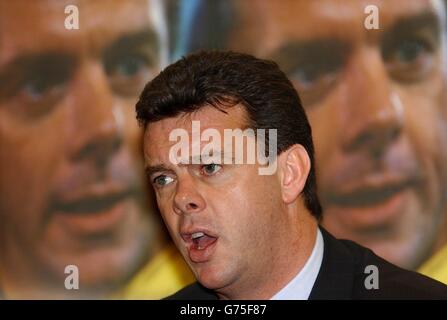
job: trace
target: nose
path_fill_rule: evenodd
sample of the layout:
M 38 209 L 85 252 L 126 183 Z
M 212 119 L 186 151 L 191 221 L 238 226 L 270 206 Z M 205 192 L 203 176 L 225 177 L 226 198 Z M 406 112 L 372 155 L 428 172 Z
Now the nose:
M 402 131 L 404 117 L 402 104 L 398 95 L 392 89 L 392 84 L 389 78 L 380 53 L 371 49 L 364 49 L 352 62 L 349 67 L 346 84 L 346 91 L 343 105 L 347 108 L 344 118 L 344 132 L 342 142 L 344 152 L 366 152 L 379 157 L 399 136 Z
M 119 123 L 120 115 L 120 110 L 118 106 L 114 105 L 113 93 L 111 91 L 108 84 L 107 78 L 101 65 L 93 62 L 86 63 L 81 68 L 74 85 L 74 93 L 72 97 L 72 132 L 71 155 L 74 160 L 90 159 L 95 161 L 100 165 L 104 165 L 115 152 L 119 149 L 123 142 L 123 131 L 122 124 Z
M 204 199 L 197 189 L 193 179 L 186 176 L 178 177 L 178 182 L 176 188 L 176 193 L 175 193 L 173 206 L 174 212 L 180 215 L 183 214 L 190 214 L 197 213 L 203 211 L 206 207 L 206 203 Z

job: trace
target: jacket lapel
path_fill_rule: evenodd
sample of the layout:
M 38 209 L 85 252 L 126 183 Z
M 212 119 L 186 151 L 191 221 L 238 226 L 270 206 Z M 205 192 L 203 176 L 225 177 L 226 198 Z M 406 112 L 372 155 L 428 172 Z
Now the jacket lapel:
M 355 261 L 350 252 L 336 239 L 320 226 L 324 241 L 324 249 L 322 265 L 308 300 L 322 299 L 324 300 L 333 299 L 352 299 L 355 269 Z

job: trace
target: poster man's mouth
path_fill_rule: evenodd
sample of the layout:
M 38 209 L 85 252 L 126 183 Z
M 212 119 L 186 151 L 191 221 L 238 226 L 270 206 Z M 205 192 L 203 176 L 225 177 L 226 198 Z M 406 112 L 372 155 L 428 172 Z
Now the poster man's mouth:
M 62 195 L 54 202 L 52 209 L 53 218 L 60 223 L 67 229 L 75 234 L 80 235 L 107 234 L 118 228 L 121 224 L 124 218 L 129 215 L 129 210 L 125 207 L 125 202 L 137 195 L 136 190 L 131 188 L 124 188 L 111 184 L 99 184 Z

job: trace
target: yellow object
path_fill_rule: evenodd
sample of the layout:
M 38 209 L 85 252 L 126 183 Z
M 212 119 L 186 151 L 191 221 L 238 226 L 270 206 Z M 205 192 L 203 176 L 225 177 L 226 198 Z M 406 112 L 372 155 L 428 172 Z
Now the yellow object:
M 444 246 L 442 249 L 427 261 L 422 266 L 418 271 L 423 274 L 446 284 L 447 284 L 447 246 Z
M 114 299 L 149 299 L 151 300 L 163 298 L 172 294 L 191 283 L 195 280 L 193 275 L 174 245 L 169 245 L 159 253 L 138 273 L 137 273 L 125 287 L 112 297 Z

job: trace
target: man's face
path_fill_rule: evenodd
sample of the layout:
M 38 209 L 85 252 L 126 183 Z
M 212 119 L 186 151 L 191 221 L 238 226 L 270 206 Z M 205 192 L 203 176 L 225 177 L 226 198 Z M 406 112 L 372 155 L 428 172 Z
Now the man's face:
M 331 1 L 235 1 L 239 22 L 230 35 L 228 45 L 230 49 L 248 52 L 258 56 L 276 60 L 291 79 L 301 96 L 312 126 L 316 147 L 317 173 L 320 195 L 324 209 L 324 225 L 338 237 L 353 239 L 371 248 L 380 255 L 402 266 L 415 267 L 427 254 L 437 232 L 444 198 L 445 174 L 441 169 L 445 166 L 446 126 L 440 112 L 441 108 L 443 54 L 439 40 L 441 35 L 439 2 L 426 0 L 408 1 Z M 379 10 L 379 30 L 367 30 L 363 24 L 367 16 L 364 12 L 367 5 L 376 5 Z
M 154 74 L 158 66 L 158 40 L 149 14 L 148 1 L 45 1 L 1 1 L 0 6 L 0 170 L 0 253 L 2 284 L 7 288 L 13 270 L 24 283 L 32 278 L 55 282 L 58 289 L 64 289 L 65 266 L 73 264 L 79 268 L 81 288 L 119 283 L 128 278 L 152 252 L 147 245 L 154 242 L 154 226 L 144 211 L 142 172 L 142 160 L 139 154 L 140 130 L 135 122 L 134 103 L 143 86 Z M 79 9 L 79 30 L 68 30 L 64 28 L 65 6 L 74 3 Z
M 224 130 L 243 128 L 247 118 L 243 107 L 237 106 L 228 109 L 226 114 L 213 107 L 206 106 L 196 112 L 151 123 L 146 128 L 144 138 L 144 152 L 147 175 L 155 189 L 157 202 L 163 218 L 174 241 L 199 281 L 208 288 L 224 291 L 236 287 L 240 290 L 249 288 L 253 289 L 253 279 L 266 279 L 263 275 L 275 272 L 275 263 L 283 248 L 289 248 L 288 235 L 292 234 L 281 199 L 280 182 L 276 175 L 259 175 L 259 164 L 222 164 L 192 164 L 209 142 L 207 138 L 202 141 L 193 140 L 192 121 L 200 121 L 201 133 L 211 127 L 220 133 L 221 141 L 220 146 L 224 145 Z M 175 129 L 185 129 L 192 143 L 189 146 L 190 164 L 183 162 L 176 164 L 170 161 L 170 151 L 177 142 L 169 139 L 170 134 Z M 221 154 L 221 159 L 235 159 L 234 149 L 225 148 L 219 149 L 217 142 L 211 149 L 213 154 Z M 192 240 L 199 231 L 206 234 L 197 240 Z

